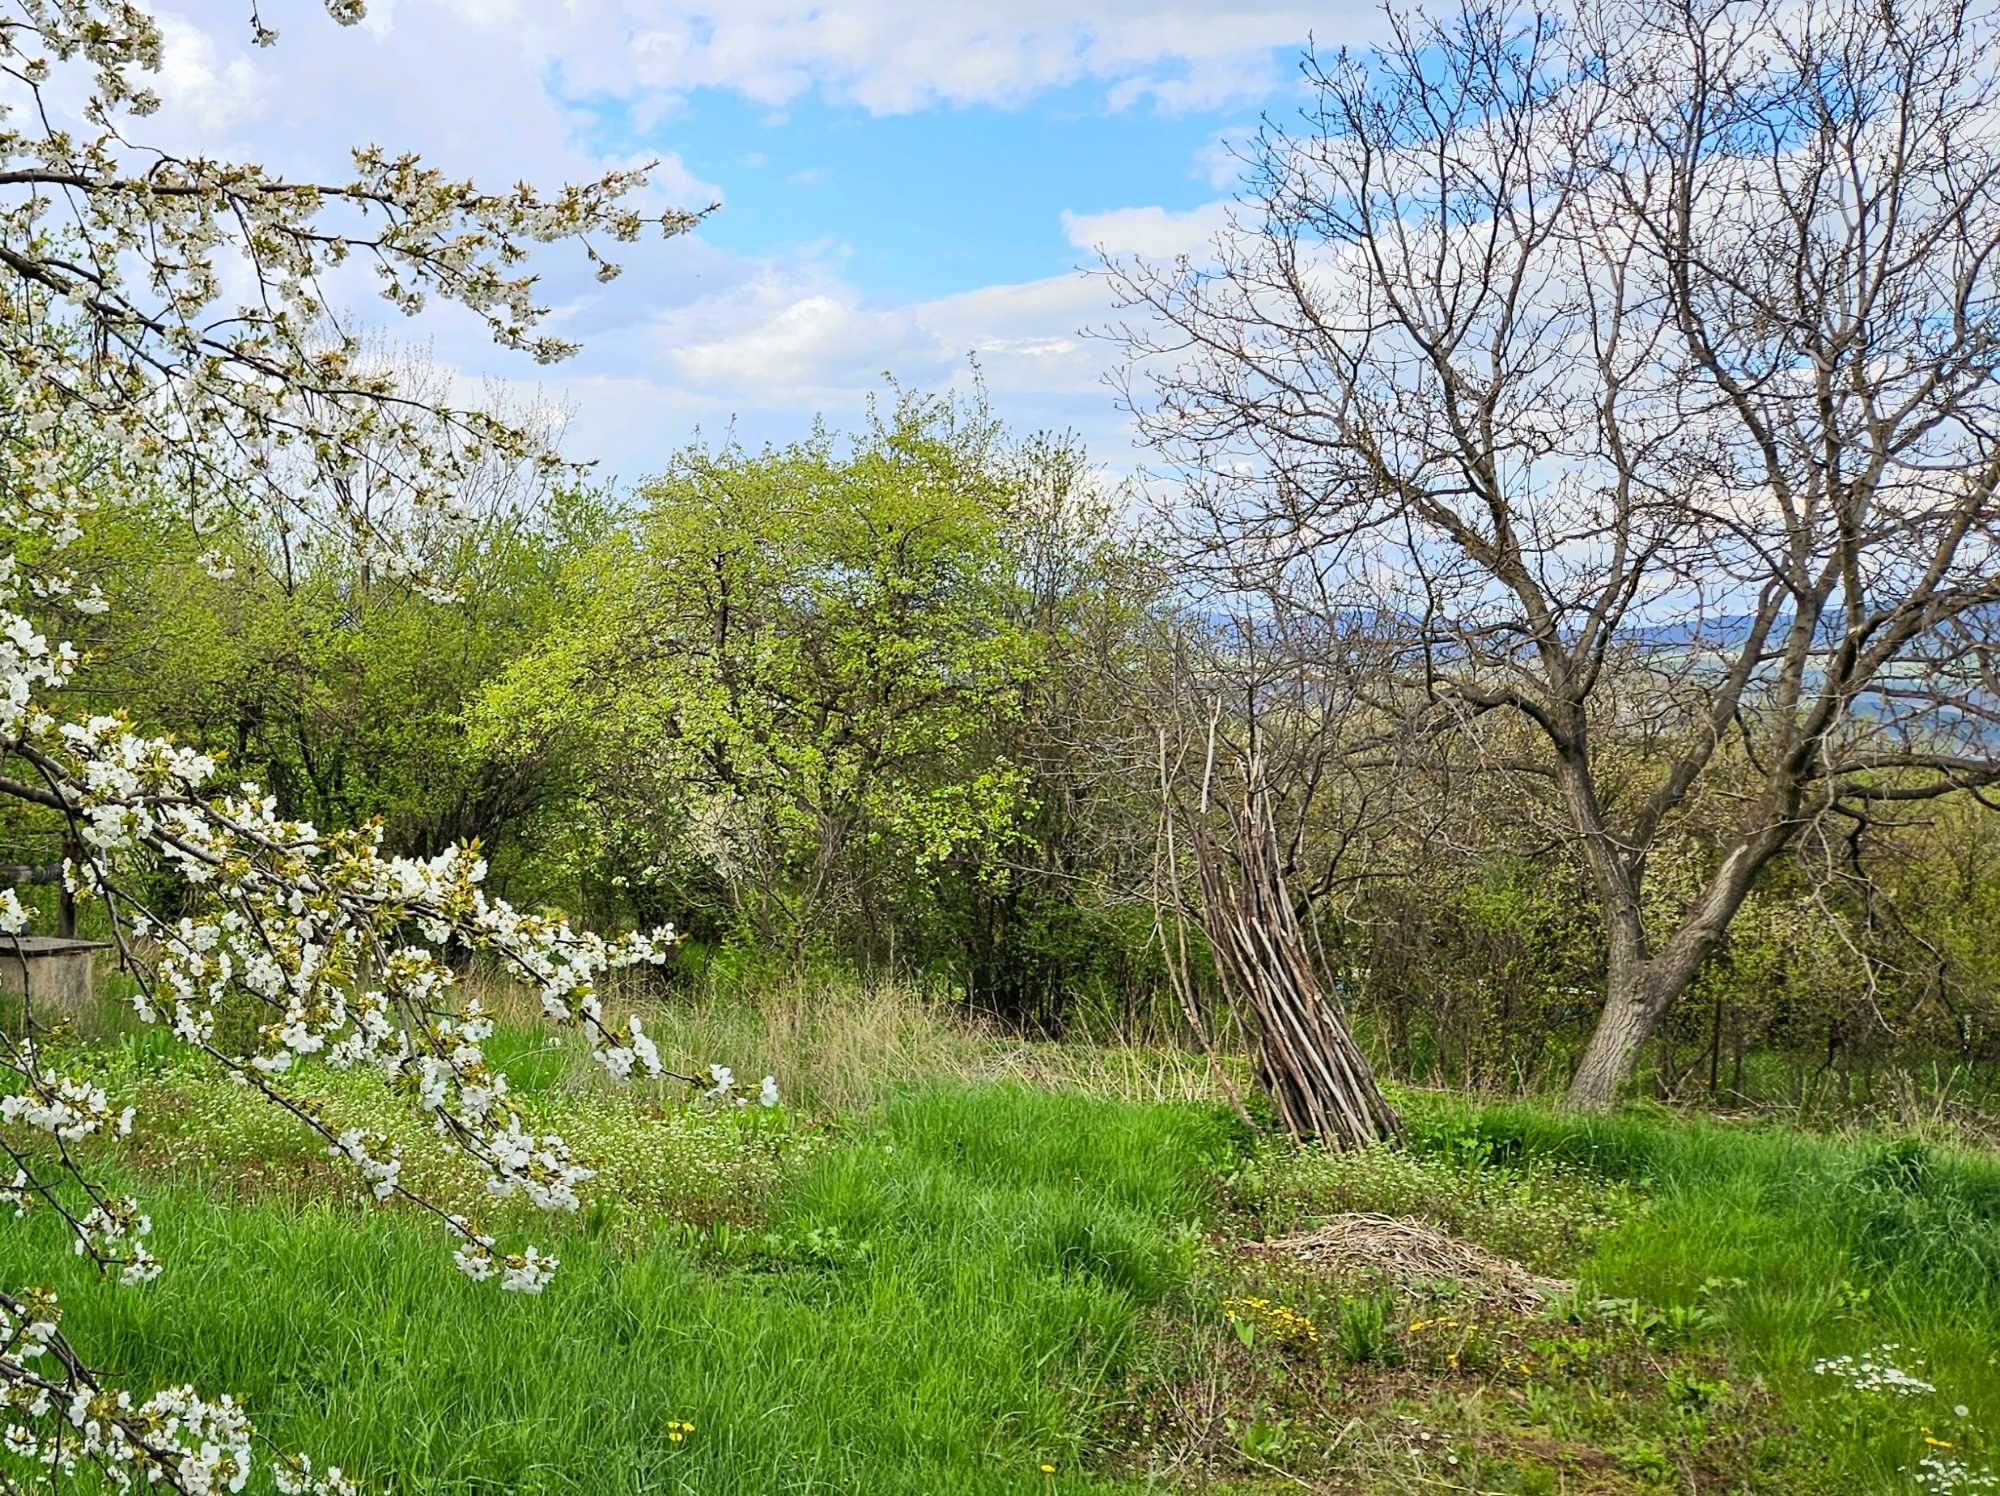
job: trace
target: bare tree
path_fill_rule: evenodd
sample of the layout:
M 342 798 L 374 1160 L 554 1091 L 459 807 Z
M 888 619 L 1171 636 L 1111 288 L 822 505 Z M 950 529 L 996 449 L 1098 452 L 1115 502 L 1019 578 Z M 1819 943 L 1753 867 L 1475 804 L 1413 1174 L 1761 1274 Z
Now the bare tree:
M 1578 10 L 1467 9 L 1440 19 L 1396 15 L 1382 52 L 1304 63 L 1311 100 L 1297 128 L 1268 125 L 1249 148 L 1236 222 L 1204 259 L 1108 266 L 1127 310 L 1128 395 L 1149 441 L 1186 479 L 1173 513 L 1193 565 L 1238 594 L 1366 616 L 1394 641 L 1362 689 L 1417 742 L 1478 747 L 1482 720 L 1509 713 L 1532 725 L 1531 749 L 1489 764 L 1542 782 L 1567 821 L 1601 899 L 1607 959 L 1605 1006 L 1571 1083 L 1576 1104 L 1605 1106 L 1769 863 L 1812 825 L 2000 781 L 2000 553 L 1996 553 L 2000 331 L 2000 138 L 1993 8 L 1955 2 L 1590 0 Z M 1647 890 L 1648 856 L 1698 814 L 1721 847 L 1692 898 L 1663 910 Z

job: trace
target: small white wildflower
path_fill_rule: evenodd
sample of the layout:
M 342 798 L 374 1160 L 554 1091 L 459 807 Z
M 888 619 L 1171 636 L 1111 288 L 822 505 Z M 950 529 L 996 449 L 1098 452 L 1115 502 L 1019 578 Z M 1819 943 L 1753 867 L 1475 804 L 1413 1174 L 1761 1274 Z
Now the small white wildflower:
M 1817 1360 L 1811 1368 L 1815 1374 L 1833 1377 L 1856 1391 L 1902 1397 L 1931 1394 L 1937 1391 L 1934 1384 L 1895 1364 L 1889 1357 L 1901 1349 L 1899 1343 L 1889 1342 L 1859 1356 L 1847 1355 Z

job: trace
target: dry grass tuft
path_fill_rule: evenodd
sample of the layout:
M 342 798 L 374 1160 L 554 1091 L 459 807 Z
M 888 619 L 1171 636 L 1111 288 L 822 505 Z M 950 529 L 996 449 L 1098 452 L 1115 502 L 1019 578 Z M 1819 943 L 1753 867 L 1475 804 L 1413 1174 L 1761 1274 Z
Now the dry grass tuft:
M 1322 1271 L 1378 1277 L 1410 1291 L 1441 1281 L 1455 1282 L 1473 1295 L 1525 1313 L 1573 1289 L 1571 1282 L 1539 1275 L 1514 1262 L 1420 1220 L 1361 1212 L 1337 1215 L 1313 1231 L 1245 1246 L 1252 1253 L 1286 1257 Z
M 1149 1102 L 1219 1103 L 1224 1094 L 1203 1055 L 1166 1046 L 1130 1046 L 1024 1040 L 986 1023 L 954 999 L 905 982 L 802 978 L 774 981 L 752 992 L 696 990 L 666 994 L 635 981 L 617 982 L 604 996 L 609 1014 L 639 1013 L 669 1067 L 702 1075 L 712 1061 L 724 1063 L 752 1082 L 766 1072 L 776 1075 L 787 1104 L 824 1117 L 872 1110 L 901 1086 L 942 1080 L 978 1084 L 1013 1082 L 1046 1089 Z M 460 979 L 460 991 L 476 995 L 501 1022 L 525 1032 L 545 1028 L 534 993 L 516 983 L 477 976 Z M 550 1033 L 546 1048 L 563 1059 L 559 1090 L 583 1091 L 608 1085 L 580 1039 Z M 1248 1069 L 1233 1060 L 1243 1084 Z

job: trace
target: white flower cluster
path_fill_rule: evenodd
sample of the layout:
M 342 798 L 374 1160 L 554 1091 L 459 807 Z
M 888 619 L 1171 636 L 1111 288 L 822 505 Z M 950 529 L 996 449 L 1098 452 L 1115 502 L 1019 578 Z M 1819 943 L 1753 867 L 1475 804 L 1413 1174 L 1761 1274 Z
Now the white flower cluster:
M 574 1186 L 591 1177 L 593 1172 L 572 1160 L 566 1143 L 556 1134 L 543 1134 L 538 1137 L 521 1128 L 518 1117 L 508 1117 L 505 1127 L 488 1133 L 478 1141 L 491 1171 L 485 1186 L 497 1199 L 520 1193 L 541 1210 L 574 1212 L 580 1206 Z
M 1961 1493 L 2000 1490 L 2000 1476 L 1987 1467 L 1975 1468 L 1958 1459 L 1938 1454 L 1929 1454 L 1920 1459 L 1913 1474 L 1916 1485 L 1931 1496 L 1957 1496 Z
M 166 1389 L 137 1404 L 127 1391 L 79 1391 L 70 1398 L 66 1418 L 81 1441 L 50 1444 L 48 1458 L 65 1471 L 90 1458 L 116 1469 L 147 1463 L 158 1448 L 175 1452 L 169 1469 L 182 1489 L 191 1493 L 243 1491 L 252 1468 L 251 1425 L 243 1411 L 227 1394 L 213 1401 L 203 1399 L 191 1386 Z
M 74 1223 L 73 1248 L 76 1255 L 89 1255 L 101 1264 L 118 1264 L 120 1280 L 128 1285 L 149 1281 L 158 1275 L 161 1266 L 144 1244 L 143 1238 L 151 1232 L 151 1218 L 140 1211 L 137 1201 L 129 1197 L 105 1197 Z
M 192 1496 L 244 1491 L 252 1472 L 252 1427 L 242 1408 L 227 1396 L 210 1400 L 186 1386 L 164 1389 L 143 1400 L 75 1375 L 74 1355 L 60 1337 L 60 1309 L 53 1293 L 41 1289 L 16 1299 L 0 1293 L 0 1355 L 11 1369 L 0 1395 L 0 1454 L 39 1467 L 52 1485 L 94 1467 L 117 1489 L 163 1484 Z M 315 1478 L 307 1461 L 291 1461 L 292 1470 L 305 1472 L 305 1483 L 285 1486 L 286 1471 L 279 1472 L 279 1489 L 309 1496 L 353 1496 L 354 1487 L 333 1470 Z
M 38 1290 L 25 1295 L 18 1301 L 0 1295 L 0 1348 L 10 1361 L 28 1363 L 46 1355 L 58 1335 L 59 1315 L 56 1296 L 48 1290 Z
M 465 1275 L 475 1281 L 486 1281 L 498 1275 L 503 1290 L 537 1295 L 552 1278 L 560 1262 L 556 1257 L 542 1254 L 531 1246 L 516 1254 L 499 1254 L 492 1237 L 476 1233 L 462 1217 L 452 1216 L 449 1223 L 462 1236 L 462 1243 L 454 1254 L 455 1263 Z
M 420 860 L 384 856 L 379 827 L 332 834 L 287 819 L 257 786 L 219 787 L 214 757 L 138 730 L 116 711 L 73 721 L 50 702 L 80 665 L 62 624 L 109 606 L 66 556 L 93 504 L 119 494 L 183 493 L 195 532 L 210 536 L 227 514 L 257 513 L 288 535 L 313 528 L 422 590 L 442 595 L 409 537 L 464 516 L 463 492 L 495 463 L 552 475 L 564 469 L 543 433 L 426 397 L 346 332 L 320 289 L 350 260 L 371 265 L 389 304 L 410 312 L 435 299 L 469 309 L 501 344 L 552 360 L 572 346 L 540 333 L 529 246 L 574 239 L 602 279 L 617 274 L 600 245 L 693 226 L 687 212 L 643 217 L 625 204 L 645 174 L 623 169 L 549 195 L 521 186 L 488 193 L 403 154 L 365 147 L 345 181 L 289 182 L 260 167 L 157 150 L 132 123 L 154 112 L 165 43 L 143 0 L 12 0 L 0 39 L 10 89 L 0 96 L 0 371 L 0 792 L 62 822 L 77 851 L 64 867 L 65 887 L 106 910 L 139 983 L 135 1009 L 301 1120 L 381 1198 L 410 1197 L 395 1149 L 380 1138 L 329 1127 L 293 1086 L 308 1063 L 373 1068 L 491 1173 L 493 1193 L 572 1210 L 583 1171 L 559 1138 L 529 1131 L 481 1050 L 491 1022 L 453 994 L 453 962 L 477 955 L 530 981 L 553 1019 L 582 1031 L 613 1075 L 668 1076 L 640 1025 L 607 1026 L 597 988 L 607 971 L 663 957 L 671 930 L 609 941 L 483 895 L 484 864 L 470 848 Z M 180 1388 L 139 1400 L 103 1384 L 59 1339 L 53 1298 L 0 1293 L 0 1489 L 18 1487 L 8 1460 L 59 1472 L 91 1465 L 113 1487 L 147 1484 L 200 1493 L 243 1490 L 251 1469 L 250 1425 L 237 1405 Z M 87 1178 L 69 1144 L 130 1130 L 133 1118 L 90 1082 L 50 1072 L 32 1043 L 0 1037 L 0 1126 L 28 1131 L 0 1203 L 60 1214 L 76 1250 L 128 1283 L 154 1276 L 144 1213 Z M 515 1292 L 539 1292 L 557 1265 L 531 1248 L 511 1255 L 459 1224 L 458 1257 Z M 343 1496 L 351 1482 L 300 1457 L 273 1472 L 283 1492 Z M 166 872 L 190 891 L 170 919 L 150 913 L 136 891 Z M 261 1020 L 247 1049 L 219 1043 L 217 1014 L 250 1005 Z M 200 564 L 221 579 L 246 566 L 225 544 L 208 544 Z M 28 914 L 13 890 L 0 890 L 0 931 L 23 930 Z M 360 20 L 363 0 L 323 0 L 341 24 Z M 275 41 L 252 5 L 252 39 Z
M 647 1076 L 657 1079 L 664 1073 L 656 1043 L 644 1033 L 640 1018 L 633 1014 L 628 1021 L 628 1040 L 624 1043 L 598 1047 L 592 1055 L 616 1079 L 622 1082 L 630 1078 L 635 1062 Z
M 341 1132 L 327 1151 L 330 1156 L 351 1162 L 369 1184 L 376 1199 L 388 1199 L 399 1187 L 401 1167 L 400 1149 L 390 1144 L 385 1152 L 381 1151 L 386 1139 L 351 1128 Z
M 1811 1369 L 1815 1374 L 1833 1377 L 1856 1391 L 1906 1397 L 1930 1394 L 1936 1391 L 1935 1385 L 1896 1365 L 1892 1357 L 1902 1349 L 1900 1343 L 1888 1342 L 1860 1356 L 1844 1355 L 1815 1361 Z
M 66 683 L 78 659 L 74 647 L 66 642 L 53 646 L 32 621 L 10 608 L 20 597 L 16 558 L 10 554 L 0 556 L 0 733 L 16 732 L 30 712 L 30 703 L 37 688 L 56 688 Z
M 737 1093 L 737 1082 L 733 1070 L 726 1065 L 712 1064 L 710 1068 L 711 1085 L 703 1092 L 704 1098 L 716 1103 L 743 1107 L 751 1104 L 751 1098 Z M 780 1098 L 775 1076 L 765 1075 L 755 1099 L 760 1106 L 770 1108 L 777 1106 Z
M 27 1124 L 66 1142 L 76 1141 L 109 1128 L 121 1135 L 129 1135 L 135 1113 L 129 1106 L 115 1112 L 103 1088 L 87 1081 L 55 1074 L 42 1068 L 39 1053 L 31 1040 L 22 1040 L 7 1057 L 7 1068 L 12 1068 L 26 1089 L 0 1098 L 0 1121 Z

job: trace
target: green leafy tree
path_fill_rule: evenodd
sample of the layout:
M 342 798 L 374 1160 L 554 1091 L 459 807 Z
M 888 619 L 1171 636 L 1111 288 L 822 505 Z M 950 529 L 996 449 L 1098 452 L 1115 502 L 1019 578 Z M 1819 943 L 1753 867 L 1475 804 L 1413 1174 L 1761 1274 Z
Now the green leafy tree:
M 558 787 L 556 766 L 537 755 L 514 756 L 473 742 L 464 713 L 468 702 L 554 626 L 565 569 L 601 538 L 612 501 L 589 489 L 508 486 L 426 547 L 426 571 L 450 596 L 376 570 L 346 548 L 301 547 L 280 530 L 236 520 L 199 535 L 172 500 L 106 505 L 88 516 L 69 560 L 111 606 L 101 615 L 76 618 L 71 631 L 93 666 L 67 693 L 81 709 L 114 700 L 139 724 L 210 752 L 268 787 L 283 813 L 331 830 L 381 820 L 386 847 L 426 858 L 473 839 L 499 864 L 495 882 L 540 888 L 527 839 L 538 826 L 536 813 Z M 23 860 L 57 852 L 27 835 L 21 842 Z
M 642 490 L 643 510 L 572 574 L 573 615 L 487 694 L 480 713 L 486 740 L 577 765 L 581 867 L 620 881 L 634 903 L 714 893 L 742 932 L 793 956 L 830 944 L 888 959 L 925 900 L 926 874 L 970 848 L 995 849 L 1015 838 L 1024 810 L 1022 768 L 997 749 L 992 724 L 1016 718 L 1036 658 L 1032 639 L 1010 609 L 1008 502 L 998 431 L 978 406 L 901 396 L 845 447 L 824 429 L 786 448 L 689 450 Z

